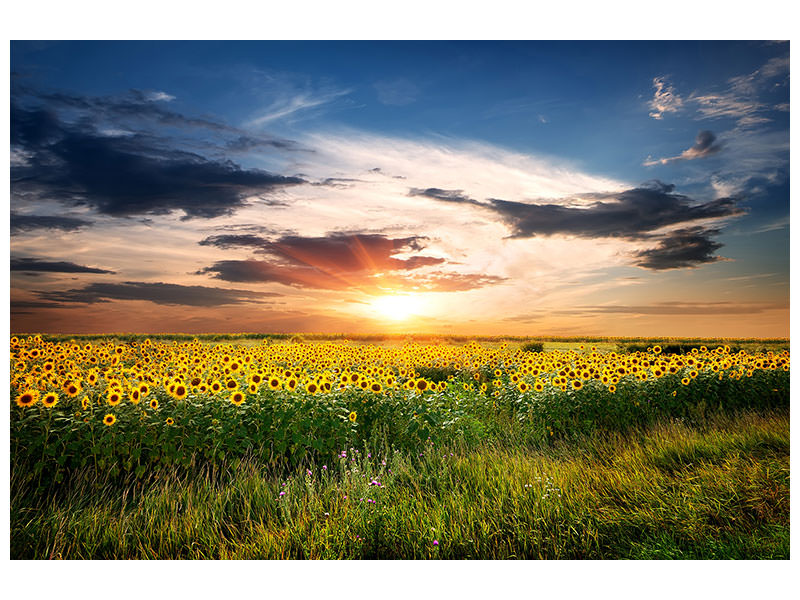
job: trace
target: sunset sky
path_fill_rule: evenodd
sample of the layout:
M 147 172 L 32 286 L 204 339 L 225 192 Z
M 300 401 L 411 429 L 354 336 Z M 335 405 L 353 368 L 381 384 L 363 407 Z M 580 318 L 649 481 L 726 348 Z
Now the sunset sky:
M 458 334 L 789 337 L 789 43 L 764 42 L 117 42 L 11 42 L 11 234 L 10 295 L 12 332 L 421 332 Z

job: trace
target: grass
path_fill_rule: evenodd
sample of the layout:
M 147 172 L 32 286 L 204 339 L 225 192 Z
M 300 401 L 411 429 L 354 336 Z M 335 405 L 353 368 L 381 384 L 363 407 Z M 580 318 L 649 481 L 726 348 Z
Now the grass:
M 49 495 L 35 494 L 11 465 L 11 558 L 204 558 L 233 558 L 530 559 L 789 559 L 789 409 L 713 413 L 688 423 L 676 418 L 615 433 L 599 431 L 548 443 L 488 442 L 477 446 L 428 447 L 420 456 L 378 447 L 347 450 L 348 455 L 285 474 L 271 472 L 254 460 L 246 460 L 236 469 L 202 468 L 193 473 L 170 467 L 153 468 L 142 480 L 80 470 Z

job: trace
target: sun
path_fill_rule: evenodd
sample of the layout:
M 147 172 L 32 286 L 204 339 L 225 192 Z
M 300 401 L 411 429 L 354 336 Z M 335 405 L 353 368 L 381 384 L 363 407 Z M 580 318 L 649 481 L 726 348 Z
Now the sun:
M 405 320 L 415 315 L 419 312 L 423 305 L 422 299 L 418 296 L 413 294 L 394 294 L 377 297 L 370 302 L 371 308 L 385 318 L 397 321 Z

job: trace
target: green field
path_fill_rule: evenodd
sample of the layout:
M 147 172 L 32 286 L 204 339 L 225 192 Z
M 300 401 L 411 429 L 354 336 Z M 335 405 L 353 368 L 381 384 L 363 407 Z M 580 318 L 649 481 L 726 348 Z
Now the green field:
M 789 357 L 786 340 L 726 340 L 714 346 L 708 340 L 507 340 L 438 344 L 329 340 L 231 338 L 187 340 L 180 338 L 73 338 L 12 338 L 10 543 L 12 558 L 140 558 L 679 559 L 787 559 L 789 555 Z M 206 388 L 213 377 L 242 389 L 241 404 Z M 363 384 L 323 386 L 354 376 Z M 256 373 L 265 375 L 259 387 L 245 388 Z M 133 399 L 142 382 L 151 387 L 146 397 Z M 524 345 L 542 342 L 541 352 Z

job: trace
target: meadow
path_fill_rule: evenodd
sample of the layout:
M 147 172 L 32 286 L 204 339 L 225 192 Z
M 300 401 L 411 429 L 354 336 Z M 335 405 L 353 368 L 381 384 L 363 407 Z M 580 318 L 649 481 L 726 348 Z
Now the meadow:
M 484 340 L 301 336 L 28 336 L 11 337 L 11 558 L 47 558 L 789 558 L 789 353 L 787 340 L 503 339 Z

